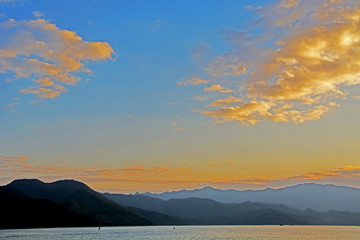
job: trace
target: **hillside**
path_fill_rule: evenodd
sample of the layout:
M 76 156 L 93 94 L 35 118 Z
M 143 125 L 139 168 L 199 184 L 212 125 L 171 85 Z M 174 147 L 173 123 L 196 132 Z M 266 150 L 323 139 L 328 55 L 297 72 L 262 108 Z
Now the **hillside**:
M 200 198 L 172 199 L 167 201 L 146 196 L 138 195 L 133 195 L 113 194 L 105 193 L 104 196 L 124 206 L 141 208 L 159 212 L 184 219 L 187 222 L 191 224 L 246 224 L 250 225 L 259 224 L 283 224 L 298 225 L 307 224 L 330 225 L 360 225 L 360 213 L 355 213 L 336 211 L 320 212 L 312 210 L 301 210 L 290 208 L 285 205 L 279 204 L 269 204 L 249 202 L 239 203 L 222 203 L 209 199 Z
M 360 189 L 348 187 L 331 185 L 323 185 L 311 183 L 307 183 L 278 189 L 273 189 L 269 188 L 262 190 L 248 190 L 244 191 L 232 190 L 223 190 L 210 187 L 205 187 L 200 189 L 175 191 L 171 192 L 165 192 L 160 194 L 146 193 L 139 193 L 136 195 L 143 195 L 161 199 L 163 200 L 178 199 L 193 198 L 191 197 L 213 199 L 213 200 L 224 203 L 240 203 L 248 201 L 275 204 L 284 204 L 290 207 L 303 210 L 308 209 L 313 209 L 319 211 L 325 211 L 334 210 L 343 211 L 360 212 Z
M 63 180 L 51 183 L 45 183 L 36 179 L 25 179 L 21 180 L 16 180 L 4 187 L 5 190 L 15 195 L 24 199 L 45 200 L 51 201 L 65 208 L 69 211 L 93 220 L 99 225 L 106 226 L 126 226 L 149 225 L 153 225 L 164 224 L 164 222 L 178 223 L 177 219 L 164 214 L 146 211 L 139 209 L 130 209 L 123 207 L 104 197 L 84 184 L 73 180 Z
M 1 208 L 0 229 L 15 228 L 63 227 L 71 227 L 94 226 L 98 226 L 101 224 L 95 219 L 91 218 L 75 213 L 64 206 L 56 203 L 50 200 L 43 199 L 39 200 L 26 198 L 18 196 L 0 187 L 0 204 Z

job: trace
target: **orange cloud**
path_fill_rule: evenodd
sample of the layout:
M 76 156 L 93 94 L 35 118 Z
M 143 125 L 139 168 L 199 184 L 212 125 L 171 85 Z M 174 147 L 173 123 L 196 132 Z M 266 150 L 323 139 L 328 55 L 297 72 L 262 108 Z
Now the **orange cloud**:
M 163 166 L 157 166 L 152 168 L 148 168 L 144 166 L 132 166 L 115 169 L 101 168 L 95 166 L 86 168 L 82 167 L 60 166 L 52 164 L 48 165 L 40 164 L 38 162 L 30 161 L 28 157 L 20 156 L 7 156 L 3 157 L 0 157 L 0 167 L 6 171 L 7 175 L 20 176 L 28 174 L 50 174 L 59 177 L 83 177 L 87 179 L 100 178 L 118 178 L 122 176 L 133 177 L 138 177 L 140 176 L 145 178 L 152 177 L 186 175 L 191 173 L 190 169 L 186 167 L 178 169 L 174 169 Z M 57 159 L 57 161 L 64 161 L 64 159 Z
M 196 75 L 194 75 L 186 79 L 182 79 L 182 81 L 181 82 L 177 82 L 177 85 L 180 86 L 195 86 L 197 85 L 209 83 L 210 80 L 207 80 L 203 79 Z
M 252 101 L 241 105 L 233 107 L 223 107 L 219 109 L 201 112 L 205 115 L 210 116 L 215 118 L 216 122 L 220 123 L 224 121 L 240 121 L 247 125 L 254 125 L 258 123 L 258 119 L 266 118 L 270 116 L 269 110 L 271 109 L 271 105 L 263 101 Z
M 226 87 L 219 85 L 221 84 L 213 84 L 213 85 L 209 87 L 205 87 L 204 90 L 206 92 L 213 92 L 228 93 L 235 92 L 231 89 L 225 88 Z
M 218 99 L 216 100 L 212 103 L 206 106 L 207 107 L 214 107 L 230 105 L 244 101 L 242 99 L 232 96 L 227 97 L 229 98 L 223 99 Z
M 91 42 L 85 41 L 73 31 L 59 29 L 57 26 L 42 18 L 35 19 L 37 20 L 19 21 L 11 19 L 1 23 L 0 26 L 1 31 L 8 40 L 6 43 L 0 46 L 0 73 L 13 72 L 16 78 L 26 78 L 32 80 L 36 85 L 19 91 L 22 93 L 29 94 L 33 94 L 40 98 L 56 98 L 66 91 L 64 85 L 74 85 L 82 79 L 75 74 L 82 72 L 88 73 L 92 72 L 84 66 L 90 60 L 95 61 L 109 59 L 114 52 L 111 46 L 105 42 Z
M 200 95 L 193 98 L 193 99 L 197 101 L 204 101 L 210 98 L 207 96 Z
M 31 177 L 46 179 L 50 181 L 58 179 L 71 178 L 77 179 L 89 183 L 97 189 L 102 190 L 107 189 L 132 191 L 137 190 L 157 190 L 162 191 L 176 188 L 193 188 L 197 186 L 212 185 L 212 186 L 241 189 L 246 188 L 257 188 L 275 186 L 283 186 L 305 182 L 334 183 L 344 183 L 351 186 L 360 187 L 360 166 L 344 166 L 337 169 L 325 171 L 307 172 L 302 174 L 289 176 L 267 177 L 258 176 L 238 177 L 222 176 L 221 173 L 217 172 L 215 162 L 207 163 L 212 166 L 213 172 L 204 172 L 194 171 L 186 166 L 182 168 L 171 168 L 164 166 L 147 167 L 139 165 L 112 169 L 110 168 L 101 168 L 96 166 L 90 167 L 80 167 L 64 166 L 65 162 L 61 161 L 61 165 L 51 164 L 41 164 L 24 156 L 6 156 L 0 158 L 0 179 L 9 179 Z M 228 164 L 233 161 L 227 161 Z
M 262 121 L 291 122 L 297 124 L 312 120 L 317 120 L 327 113 L 340 106 L 337 102 L 339 98 L 343 99 L 352 98 L 347 90 L 360 85 L 360 70 L 359 66 L 360 58 L 360 4 L 356 1 L 336 1 L 332 0 L 316 1 L 294 0 L 282 0 L 255 10 L 260 17 L 259 21 L 248 26 L 250 33 L 227 31 L 226 38 L 231 45 L 230 51 L 213 59 L 204 70 L 209 76 L 216 77 L 219 83 L 205 89 L 203 91 L 236 92 L 226 87 L 238 80 L 239 87 L 236 91 L 243 101 L 234 102 L 229 99 L 216 99 L 205 107 L 216 107 L 210 111 L 202 111 L 202 113 L 213 118 L 217 122 L 238 121 L 246 125 L 254 125 Z M 266 29 L 260 34 L 253 34 L 257 27 L 262 27 Z M 237 80 L 229 81 L 225 76 L 235 76 Z

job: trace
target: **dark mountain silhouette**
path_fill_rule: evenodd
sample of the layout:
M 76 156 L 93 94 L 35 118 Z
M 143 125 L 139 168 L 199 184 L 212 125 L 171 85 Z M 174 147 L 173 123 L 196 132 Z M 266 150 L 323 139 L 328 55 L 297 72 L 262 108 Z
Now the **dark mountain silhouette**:
M 269 204 L 249 202 L 227 204 L 218 202 L 210 199 L 196 198 L 163 200 L 141 195 L 128 195 L 103 193 L 104 196 L 124 206 L 141 208 L 159 212 L 178 217 L 191 224 L 247 224 L 251 225 L 258 224 L 294 224 L 299 225 L 303 224 L 336 225 L 360 225 L 360 213 L 355 213 L 335 211 L 321 212 L 308 209 L 303 211 L 291 208 L 281 204 Z
M 0 187 L 0 204 L 1 208 L 0 229 L 13 228 L 28 228 L 51 227 L 71 227 L 94 226 L 98 226 L 101 224 L 95 219 L 91 218 L 75 213 L 64 206 L 56 203 L 50 200 L 43 199 L 39 200 L 35 199 L 30 199 L 18 196 Z
M 161 199 L 163 200 L 178 199 L 182 199 L 195 197 L 212 199 L 219 202 L 226 203 L 240 203 L 248 201 L 256 202 L 285 204 L 290 207 L 304 210 L 309 208 L 320 211 L 326 211 L 334 209 L 341 211 L 345 211 L 360 212 L 360 189 L 348 187 L 331 185 L 323 185 L 310 183 L 277 189 L 268 188 L 264 190 L 248 190 L 244 191 L 232 190 L 223 190 L 210 187 L 205 187 L 201 189 L 166 192 L 160 194 L 144 193 L 140 193 L 143 195 Z
M 146 211 L 139 209 L 128 209 L 123 207 L 104 197 L 84 184 L 73 180 L 63 180 L 51 183 L 45 183 L 36 179 L 24 179 L 22 180 L 16 180 L 4 187 L 5 190 L 13 194 L 23 198 L 37 200 L 45 199 L 53 202 L 74 213 L 94 220 L 98 225 L 107 226 L 122 226 L 149 225 L 160 224 L 164 222 L 176 222 L 175 218 L 163 214 Z
M 221 203 L 212 199 L 196 198 L 164 200 L 142 195 L 102 194 L 96 192 L 84 184 L 73 180 L 63 180 L 51 183 L 45 183 L 36 179 L 24 179 L 14 181 L 6 186 L 0 187 L 0 203 L 1 209 L 0 228 L 20 228 L 94 226 L 126 226 L 149 225 L 202 224 L 245 224 L 249 225 L 264 224 L 289 224 L 293 225 L 312 224 L 345 225 L 360 225 L 360 213 L 355 213 L 332 210 L 327 212 L 320 212 L 312 210 L 297 210 L 282 204 L 271 204 L 248 202 L 240 203 Z

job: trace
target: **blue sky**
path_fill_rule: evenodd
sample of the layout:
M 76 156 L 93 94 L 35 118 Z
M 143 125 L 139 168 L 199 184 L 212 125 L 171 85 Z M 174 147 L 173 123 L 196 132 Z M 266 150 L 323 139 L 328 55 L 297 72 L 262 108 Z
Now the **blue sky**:
M 0 155 L 4 170 L 0 172 L 0 182 L 4 184 L 18 177 L 37 177 L 47 180 L 74 178 L 88 182 L 97 189 L 121 191 L 161 190 L 209 185 L 227 188 L 251 188 L 276 187 L 310 180 L 356 186 L 359 167 L 360 118 L 356 61 L 349 51 L 358 47 L 356 33 L 350 34 L 359 5 L 354 1 L 335 3 L 325 0 L 314 3 L 299 0 L 265 1 L 34 1 L 0 1 L 0 18 L 2 38 L 0 45 L 0 69 L 7 69 L 0 73 L 0 133 Z M 67 33 L 65 41 L 71 48 L 73 41 L 78 41 L 73 59 L 68 52 L 65 61 L 61 52 L 49 59 L 40 53 L 19 47 L 44 39 L 46 47 L 56 49 L 63 39 L 56 39 L 58 33 Z M 39 69 L 15 65 L 30 59 L 43 60 L 79 79 L 70 83 L 59 76 L 39 74 Z M 306 46 L 300 41 L 305 35 L 312 41 Z M 12 57 L 6 55 L 9 50 L 21 52 Z M 326 12 L 337 11 L 337 15 L 330 19 Z M 17 62 L 9 68 L 5 66 L 9 59 Z M 69 70 L 74 63 L 83 65 L 73 70 Z M 22 69 L 23 76 L 16 75 L 16 69 Z M 331 171 L 333 177 L 319 177 Z M 98 44 L 97 50 L 91 46 L 92 42 Z M 343 40 L 334 38 L 343 33 Z M 301 69 L 312 70 L 307 75 Z M 24 32 L 33 36 L 26 39 Z M 344 25 L 334 23 L 340 19 Z M 326 30 L 319 33 L 320 26 Z

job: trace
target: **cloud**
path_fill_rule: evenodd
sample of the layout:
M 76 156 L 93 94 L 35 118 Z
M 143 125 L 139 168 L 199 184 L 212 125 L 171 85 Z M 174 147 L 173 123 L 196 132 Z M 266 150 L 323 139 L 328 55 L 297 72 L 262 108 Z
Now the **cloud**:
M 203 79 L 196 75 L 192 75 L 194 76 L 190 76 L 189 78 L 184 79 L 183 78 L 181 82 L 177 82 L 177 85 L 180 86 L 194 86 L 202 84 L 206 84 L 209 83 L 209 80 L 207 80 Z
M 205 107 L 218 107 L 211 111 L 202 111 L 202 113 L 213 118 L 217 122 L 238 121 L 246 125 L 254 125 L 262 121 L 291 122 L 296 124 L 319 119 L 327 113 L 340 106 L 337 100 L 353 98 L 347 89 L 360 86 L 360 5 L 358 1 L 341 1 L 327 0 L 317 1 L 295 0 L 282 0 L 266 6 L 249 10 L 259 15 L 258 21 L 245 26 L 246 32 L 226 31 L 226 40 L 231 46 L 228 52 L 213 58 L 204 70 L 209 76 L 217 77 L 218 84 L 205 88 L 205 91 L 236 92 L 243 101 L 239 101 L 237 106 L 227 106 L 222 99 L 216 99 Z M 230 90 L 229 85 L 233 86 L 236 80 L 239 88 L 235 90 Z M 235 80 L 229 81 L 225 76 L 233 76 Z
M 91 70 L 84 66 L 90 61 L 96 61 L 110 59 L 114 52 L 111 46 L 105 42 L 91 42 L 85 41 L 73 31 L 60 29 L 54 24 L 42 18 L 20 21 L 10 19 L 0 23 L 0 29 L 3 35 L 0 45 L 0 73 L 5 74 L 5 73 L 12 74 L 13 78 L 18 79 L 28 79 L 32 81 L 33 85 L 25 89 L 22 89 L 18 92 L 26 94 L 32 94 L 40 98 L 56 98 L 66 91 L 65 85 L 75 85 L 81 80 L 80 73 L 91 73 Z M 41 13 L 33 12 L 39 17 L 41 17 Z
M 232 107 L 222 107 L 219 109 L 201 112 L 205 115 L 213 117 L 216 121 L 216 122 L 220 123 L 224 121 L 240 121 L 247 125 L 255 125 L 261 119 L 265 119 L 270 117 L 272 115 L 268 112 L 271 108 L 271 105 L 263 101 L 257 101 L 253 100 L 238 106 Z
M 282 0 L 281 2 L 282 6 L 284 6 L 286 8 L 291 8 L 296 6 L 297 4 L 298 6 L 298 0 Z
M 163 20 L 155 20 L 151 25 L 151 31 L 153 32 L 157 32 L 162 23 L 166 22 Z
M 35 177 L 52 181 L 58 179 L 71 178 L 80 180 L 90 184 L 99 190 L 110 189 L 123 189 L 132 191 L 139 189 L 153 190 L 155 189 L 164 191 L 174 188 L 174 183 L 179 188 L 193 188 L 197 186 L 209 185 L 220 187 L 231 187 L 237 189 L 249 188 L 278 187 L 307 182 L 343 184 L 356 187 L 360 187 L 360 166 L 344 166 L 337 169 L 311 172 L 295 175 L 268 177 L 233 177 L 223 176 L 217 171 L 215 162 L 208 162 L 207 164 L 212 166 L 211 169 L 215 168 L 214 172 L 204 172 L 194 171 L 187 166 L 180 168 L 171 168 L 164 166 L 145 167 L 141 165 L 137 165 L 118 168 L 103 168 L 95 166 L 91 167 L 77 167 L 69 166 L 67 161 L 63 161 L 63 159 L 57 159 L 57 164 L 44 164 L 31 160 L 25 156 L 13 155 L 15 156 L 4 156 L 0 157 L 0 181 L 9 181 L 16 178 L 31 178 Z M 233 163 L 233 161 L 224 161 L 224 163 Z
M 208 96 L 200 95 L 199 96 L 195 96 L 193 99 L 197 101 L 204 101 L 210 98 Z
M 208 66 L 204 68 L 205 72 L 211 76 L 215 77 L 236 76 L 244 74 L 248 71 L 244 63 L 240 62 L 237 61 L 237 59 L 225 56 L 219 56 L 212 62 Z
M 33 11 L 33 15 L 37 18 L 45 17 L 43 16 L 45 15 L 41 12 L 37 11 Z
M 218 99 L 216 100 L 212 103 L 206 106 L 207 107 L 214 107 L 230 105 L 244 101 L 242 99 L 232 96 L 227 97 L 229 98 L 223 99 Z
M 229 89 L 220 85 L 221 84 L 213 84 L 213 85 L 209 87 L 205 87 L 204 90 L 206 92 L 213 92 L 228 93 L 235 92 L 231 89 Z
M 173 128 L 177 131 L 185 131 L 186 129 L 182 127 L 179 127 L 177 123 L 173 121 L 172 120 L 171 124 Z
M 83 167 L 61 166 L 50 164 L 48 165 L 39 163 L 34 161 L 30 161 L 28 157 L 15 155 L 13 156 L 8 156 L 0 157 L 0 168 L 6 171 L 2 174 L 6 174 L 15 177 L 19 177 L 30 176 L 32 173 L 37 175 L 42 174 L 52 175 L 53 178 L 72 177 L 82 177 L 87 179 L 106 178 L 112 178 L 127 177 L 131 178 L 141 176 L 145 178 L 154 177 L 165 176 L 186 175 L 192 172 L 186 167 L 178 169 L 169 168 L 164 166 L 157 166 L 150 168 L 143 166 L 131 166 L 115 169 L 95 167 Z M 64 162 L 64 159 L 56 159 L 57 161 Z
M 69 126 L 73 126 L 79 124 L 76 122 L 74 122 L 70 120 L 66 121 L 64 121 L 63 124 Z
M 0 0 L 0 3 L 11 3 L 19 1 L 22 1 L 20 0 Z

